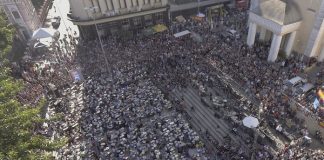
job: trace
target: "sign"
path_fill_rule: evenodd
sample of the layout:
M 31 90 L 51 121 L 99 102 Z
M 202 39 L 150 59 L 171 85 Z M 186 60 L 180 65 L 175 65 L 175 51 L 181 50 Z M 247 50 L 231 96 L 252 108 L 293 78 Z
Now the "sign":
M 81 73 L 80 69 L 73 69 L 75 70 L 71 70 L 70 73 L 72 78 L 74 82 L 78 82 L 83 80 L 83 77 Z
M 320 121 L 319 124 L 320 126 L 324 128 L 324 121 Z

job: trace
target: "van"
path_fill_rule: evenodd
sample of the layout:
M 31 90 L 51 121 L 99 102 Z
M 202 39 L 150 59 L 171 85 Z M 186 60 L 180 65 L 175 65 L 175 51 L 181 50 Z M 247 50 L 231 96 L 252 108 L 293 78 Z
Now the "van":
M 298 76 L 295 77 L 289 80 L 286 80 L 284 83 L 284 85 L 290 88 L 290 87 L 294 87 L 298 84 L 302 82 L 305 83 L 306 81 L 306 79 L 304 79 Z

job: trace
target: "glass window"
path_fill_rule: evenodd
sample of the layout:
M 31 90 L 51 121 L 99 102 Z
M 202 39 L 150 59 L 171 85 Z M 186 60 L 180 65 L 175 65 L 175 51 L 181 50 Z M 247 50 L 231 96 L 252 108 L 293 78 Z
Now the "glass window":
M 134 25 L 137 26 L 141 26 L 142 22 L 141 21 L 141 17 L 137 17 L 133 18 Z
M 163 13 L 156 13 L 155 17 L 156 15 L 156 19 L 161 20 L 163 19 Z

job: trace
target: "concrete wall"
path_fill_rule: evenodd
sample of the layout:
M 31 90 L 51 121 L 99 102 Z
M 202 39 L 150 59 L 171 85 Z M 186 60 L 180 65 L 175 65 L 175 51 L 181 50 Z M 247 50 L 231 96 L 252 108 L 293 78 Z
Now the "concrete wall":
M 321 9 L 321 5 L 324 1 L 322 0 L 289 0 L 295 2 L 296 6 L 300 12 L 302 17 L 302 21 L 301 25 L 297 31 L 296 38 L 293 45 L 293 49 L 292 50 L 301 54 L 305 54 L 305 51 L 309 42 L 311 38 L 311 34 L 316 22 L 316 18 L 317 18 Z M 322 47 L 320 47 L 324 45 L 323 35 L 319 35 L 320 37 L 319 46 L 321 46 L 316 49 L 316 53 L 315 56 L 320 56 L 321 51 Z M 251 0 L 251 6 L 249 7 L 253 8 L 264 0 Z M 259 28 L 257 31 L 260 32 Z
M 293 51 L 295 51 L 303 54 L 306 48 L 310 35 L 311 32 L 314 26 L 315 21 L 317 13 L 318 13 L 320 5 L 322 1 L 323 0 L 306 0 L 308 1 L 302 0 L 294 0 L 300 9 L 302 17 L 302 23 L 296 35 L 296 38 L 295 43 L 293 49 Z
M 84 20 L 88 19 L 88 15 L 84 8 L 87 7 L 91 7 L 85 5 L 85 1 L 89 1 L 87 0 L 69 0 L 70 4 L 71 11 L 73 16 L 79 19 Z
M 130 0 L 68 0 L 70 1 L 71 11 L 73 19 L 80 20 L 90 20 L 94 16 L 97 18 L 102 18 L 133 13 L 160 8 L 168 6 L 167 5 L 168 1 L 166 0 L 136 0 L 138 1 Z M 85 8 L 89 8 L 97 6 L 96 7 L 95 12 L 94 14 L 93 11 L 86 11 Z

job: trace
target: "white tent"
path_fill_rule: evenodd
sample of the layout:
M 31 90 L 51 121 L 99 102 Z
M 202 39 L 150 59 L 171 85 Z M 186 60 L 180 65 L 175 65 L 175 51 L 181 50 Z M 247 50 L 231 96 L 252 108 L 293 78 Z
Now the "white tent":
M 197 17 L 204 18 L 205 16 L 205 14 L 201 13 L 199 13 L 198 12 Z
M 185 23 L 186 21 L 186 19 L 181 15 L 174 18 L 176 19 L 176 20 L 181 23 Z
M 48 28 L 41 28 L 37 29 L 37 30 L 33 32 L 32 39 L 37 39 L 46 38 L 53 37 L 55 32 L 55 30 Z
M 246 117 L 243 119 L 243 125 L 249 128 L 256 128 L 259 124 L 259 122 L 257 118 L 250 116 Z
M 175 34 L 174 33 L 174 37 L 176 37 L 176 38 L 192 33 L 190 31 L 186 30 L 185 31 L 179 32 Z

